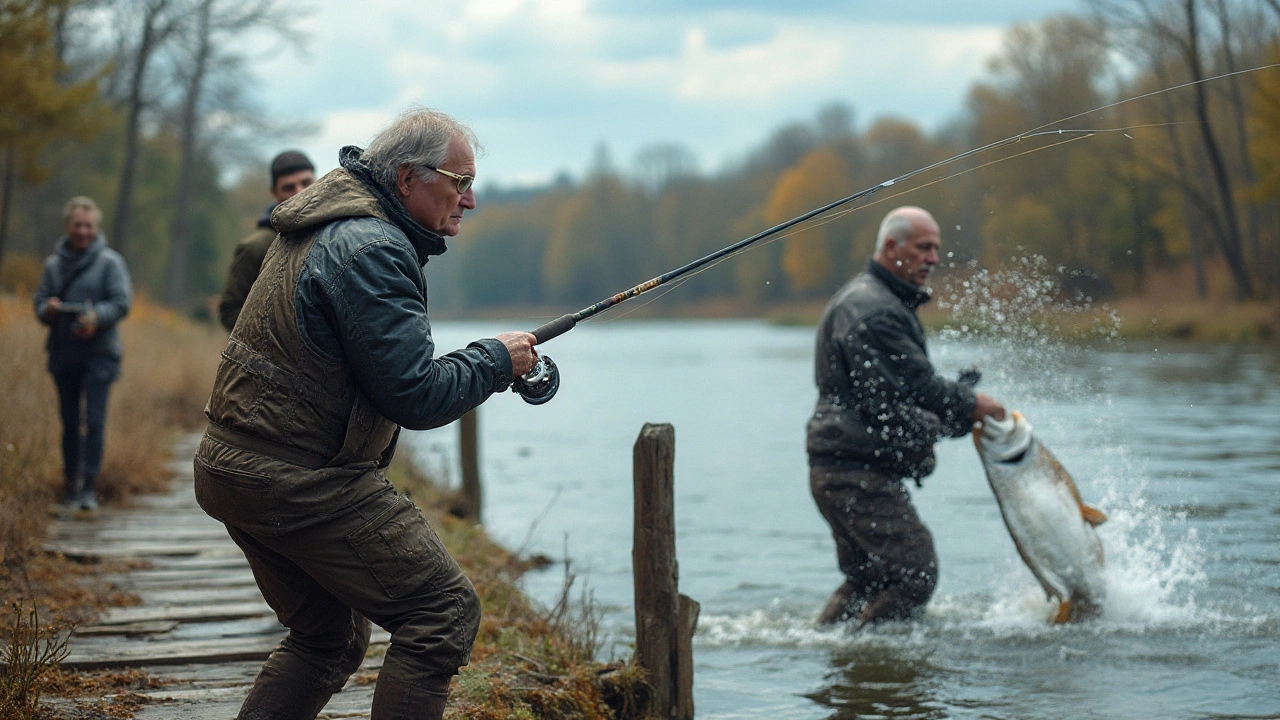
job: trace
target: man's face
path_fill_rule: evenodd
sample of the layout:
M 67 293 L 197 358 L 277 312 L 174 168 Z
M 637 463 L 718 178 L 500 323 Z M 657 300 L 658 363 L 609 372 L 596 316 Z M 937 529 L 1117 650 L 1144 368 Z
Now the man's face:
M 75 208 L 66 222 L 66 231 L 71 249 L 77 252 L 87 249 L 96 237 L 98 233 L 99 220 L 96 213 L 88 209 L 82 208 Z
M 913 231 L 909 239 L 901 240 L 893 237 L 886 239 L 883 263 L 892 274 L 901 279 L 917 286 L 923 286 L 927 284 L 932 271 L 939 263 L 940 232 L 937 224 L 931 218 L 919 217 L 912 224 Z
M 270 191 L 277 203 L 281 203 L 290 198 L 315 182 L 314 170 L 302 170 L 279 176 Z
M 426 229 L 443 236 L 456 236 L 460 230 L 460 224 L 464 211 L 476 207 L 474 189 L 470 188 L 464 193 L 457 192 L 455 179 L 436 173 L 432 182 L 428 183 L 419 178 L 415 169 L 404 166 L 399 171 L 397 187 L 402 203 L 412 218 Z M 440 168 L 457 174 L 475 176 L 476 170 L 473 152 L 467 143 L 456 138 L 451 141 L 447 158 Z

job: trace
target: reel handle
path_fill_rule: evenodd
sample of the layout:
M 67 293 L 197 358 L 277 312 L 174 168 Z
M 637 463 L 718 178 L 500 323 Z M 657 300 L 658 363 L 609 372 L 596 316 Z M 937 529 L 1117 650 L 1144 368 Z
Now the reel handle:
M 552 399 L 558 390 L 560 383 L 559 370 L 549 356 L 539 355 L 537 364 L 527 373 L 514 379 L 511 386 L 512 391 L 520 395 L 525 402 L 534 405 L 541 405 Z
M 512 391 L 517 393 L 529 404 L 540 405 L 549 401 L 557 393 L 560 383 L 559 370 L 549 356 L 539 354 L 536 365 L 526 374 L 515 379 L 512 384 Z M 573 314 L 566 314 L 539 327 L 531 332 L 539 344 L 546 342 L 571 330 L 577 324 Z

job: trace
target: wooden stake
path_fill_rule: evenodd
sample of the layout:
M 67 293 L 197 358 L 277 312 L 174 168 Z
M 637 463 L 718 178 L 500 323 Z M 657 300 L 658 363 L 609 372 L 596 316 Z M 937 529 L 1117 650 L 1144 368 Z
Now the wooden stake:
M 466 519 L 477 523 L 481 521 L 482 491 L 479 467 L 478 408 L 470 411 L 461 417 L 459 427 L 459 440 L 462 483 L 462 490 L 466 505 Z
M 633 554 L 636 620 L 636 663 L 647 671 L 653 694 L 651 712 L 655 717 L 687 720 L 693 717 L 691 637 L 697 621 L 698 604 L 678 593 L 678 566 L 675 549 L 674 504 L 674 428 L 669 424 L 645 424 L 633 448 L 635 518 Z

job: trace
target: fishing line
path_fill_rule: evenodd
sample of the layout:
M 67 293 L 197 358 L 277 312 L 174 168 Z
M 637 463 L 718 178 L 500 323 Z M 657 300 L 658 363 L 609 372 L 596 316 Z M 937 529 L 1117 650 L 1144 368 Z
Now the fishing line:
M 814 209 L 608 298 L 573 313 L 566 314 L 531 331 L 540 345 L 570 330 L 576 325 L 616 305 L 643 294 L 680 277 L 697 273 L 701 269 L 733 256 L 747 247 L 842 206 L 869 196 L 883 189 L 941 167 L 1035 137 L 1057 134 L 1086 137 L 1113 130 L 1082 130 L 1062 128 L 1051 130 L 1045 128 L 1142 99 L 1200 84 L 1248 73 L 1279 67 L 1280 63 L 1273 63 L 1180 84 L 1111 103 L 1078 113 L 984 145 L 910 171 Z M 531 404 L 543 404 L 552 398 L 559 387 L 559 374 L 553 362 L 544 355 L 539 355 L 537 365 L 527 375 L 515 379 L 511 388 Z

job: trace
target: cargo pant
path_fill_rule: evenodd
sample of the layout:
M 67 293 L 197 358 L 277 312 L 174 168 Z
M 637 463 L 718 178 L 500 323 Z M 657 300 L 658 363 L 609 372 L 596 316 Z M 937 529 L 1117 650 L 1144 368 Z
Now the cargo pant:
M 265 663 L 238 716 L 242 720 L 311 720 L 363 662 L 370 635 L 370 620 L 392 635 L 376 685 L 371 720 L 438 718 L 442 716 L 451 678 L 466 663 L 479 626 L 480 606 L 475 590 L 418 509 L 379 477 L 352 480 L 377 487 L 358 501 L 327 514 L 323 520 L 279 533 L 231 520 L 247 514 L 242 504 L 253 492 L 252 483 L 272 484 L 268 478 L 216 463 L 219 455 L 207 437 L 196 462 L 197 497 L 206 511 L 225 522 L 229 535 L 244 551 L 263 596 L 290 632 Z M 264 495 L 261 510 L 268 512 L 273 502 Z
M 821 619 L 824 623 L 856 618 L 863 625 L 880 621 L 906 618 L 925 605 L 933 592 L 937 582 L 938 564 L 931 534 L 921 521 L 901 480 L 892 476 L 872 471 L 830 467 L 812 467 L 810 473 L 810 488 L 820 512 L 830 525 L 835 540 L 838 563 L 847 580 L 833 595 Z

